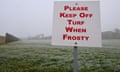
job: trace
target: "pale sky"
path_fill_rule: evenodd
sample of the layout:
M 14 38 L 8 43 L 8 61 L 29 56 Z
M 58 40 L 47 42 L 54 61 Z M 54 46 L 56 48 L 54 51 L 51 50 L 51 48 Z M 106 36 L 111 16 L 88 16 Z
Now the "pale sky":
M 47 36 L 52 34 L 52 30 L 53 10 L 53 2 L 56 0 L 0 0 L 0 35 L 3 35 L 7 32 L 15 35 L 19 37 L 25 37 L 32 36 L 44 33 L 46 37 Z M 119 28 L 120 30 L 120 0 L 101 0 L 101 30 L 104 31 L 113 30 L 115 28 Z M 72 0 L 74 1 L 76 0 Z

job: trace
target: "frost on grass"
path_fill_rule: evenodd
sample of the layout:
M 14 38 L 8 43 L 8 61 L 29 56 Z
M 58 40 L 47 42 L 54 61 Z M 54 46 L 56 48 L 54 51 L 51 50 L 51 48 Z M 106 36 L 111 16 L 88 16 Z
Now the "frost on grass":
M 55 46 L 51 46 L 49 43 L 49 41 L 45 41 L 41 40 L 44 42 L 37 41 L 33 41 L 33 44 L 32 41 L 12 43 L 13 44 L 4 45 L 0 46 L 0 72 L 73 72 L 73 51 L 72 47 Z M 120 70 L 120 48 L 112 48 L 107 47 L 109 48 L 79 48 L 78 51 L 78 59 L 79 71 L 82 72 L 119 72 Z M 105 44 L 109 45 L 109 43 L 105 43 L 104 46 Z M 115 45 L 114 42 L 113 44 Z

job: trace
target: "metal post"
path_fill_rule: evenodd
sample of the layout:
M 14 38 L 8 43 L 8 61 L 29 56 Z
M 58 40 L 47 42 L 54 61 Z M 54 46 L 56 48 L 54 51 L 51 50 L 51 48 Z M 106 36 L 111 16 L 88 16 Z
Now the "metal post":
M 75 72 L 78 72 L 78 47 L 76 46 L 74 46 L 74 64 L 73 67 L 74 65 L 73 69 L 74 67 L 73 71 Z

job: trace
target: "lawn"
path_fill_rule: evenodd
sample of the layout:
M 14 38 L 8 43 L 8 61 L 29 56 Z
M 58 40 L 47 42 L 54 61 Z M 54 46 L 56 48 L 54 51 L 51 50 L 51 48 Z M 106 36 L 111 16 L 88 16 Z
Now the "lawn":
M 20 41 L 11 43 L 5 45 L 1 45 L 0 48 L 0 72 L 73 72 L 73 49 L 72 47 L 58 46 L 51 46 L 50 41 L 51 40 L 28 40 L 24 41 Z M 84 48 L 86 47 L 80 48 L 79 46 L 78 51 L 78 58 L 79 72 L 120 72 L 120 40 L 103 40 L 103 48 Z

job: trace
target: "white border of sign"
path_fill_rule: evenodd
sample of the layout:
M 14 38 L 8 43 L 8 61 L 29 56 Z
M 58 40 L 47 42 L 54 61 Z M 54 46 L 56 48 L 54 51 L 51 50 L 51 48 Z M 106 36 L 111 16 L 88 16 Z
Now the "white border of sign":
M 88 47 L 100 47 L 102 46 L 101 41 L 101 32 L 100 17 L 100 2 L 97 0 L 91 0 L 93 1 L 87 0 L 88 1 L 84 0 L 86 1 L 55 1 L 54 4 L 53 22 L 53 26 L 52 41 L 52 45 L 56 45 L 69 46 L 73 46 Z M 84 25 L 80 25 L 78 26 L 74 25 L 70 25 L 75 28 L 77 27 L 78 29 L 81 28 L 86 28 L 86 32 L 82 33 L 76 32 L 78 33 L 74 32 L 66 32 L 66 29 L 65 29 L 68 25 L 67 20 L 69 19 L 78 20 L 82 20 L 86 23 Z M 73 5 L 74 7 L 76 2 L 77 4 L 77 6 L 82 7 L 80 6 L 84 6 L 88 7 L 88 11 L 74 11 L 64 10 L 64 6 L 67 5 L 72 7 Z M 60 17 L 60 13 L 62 12 L 69 13 L 73 14 L 71 13 L 76 13 L 77 15 L 76 17 L 72 18 L 68 18 Z M 89 13 L 93 14 L 93 17 L 91 18 L 79 18 L 78 14 L 82 12 L 85 12 L 87 14 L 91 14 Z M 68 36 L 72 36 L 70 37 L 76 36 L 76 37 L 78 36 L 82 38 L 79 40 L 70 40 L 69 41 Z M 83 38 L 80 36 L 89 36 L 89 40 L 84 40 L 86 39 L 80 40 Z M 65 39 L 63 41 L 63 35 L 67 34 L 65 35 L 67 35 Z

